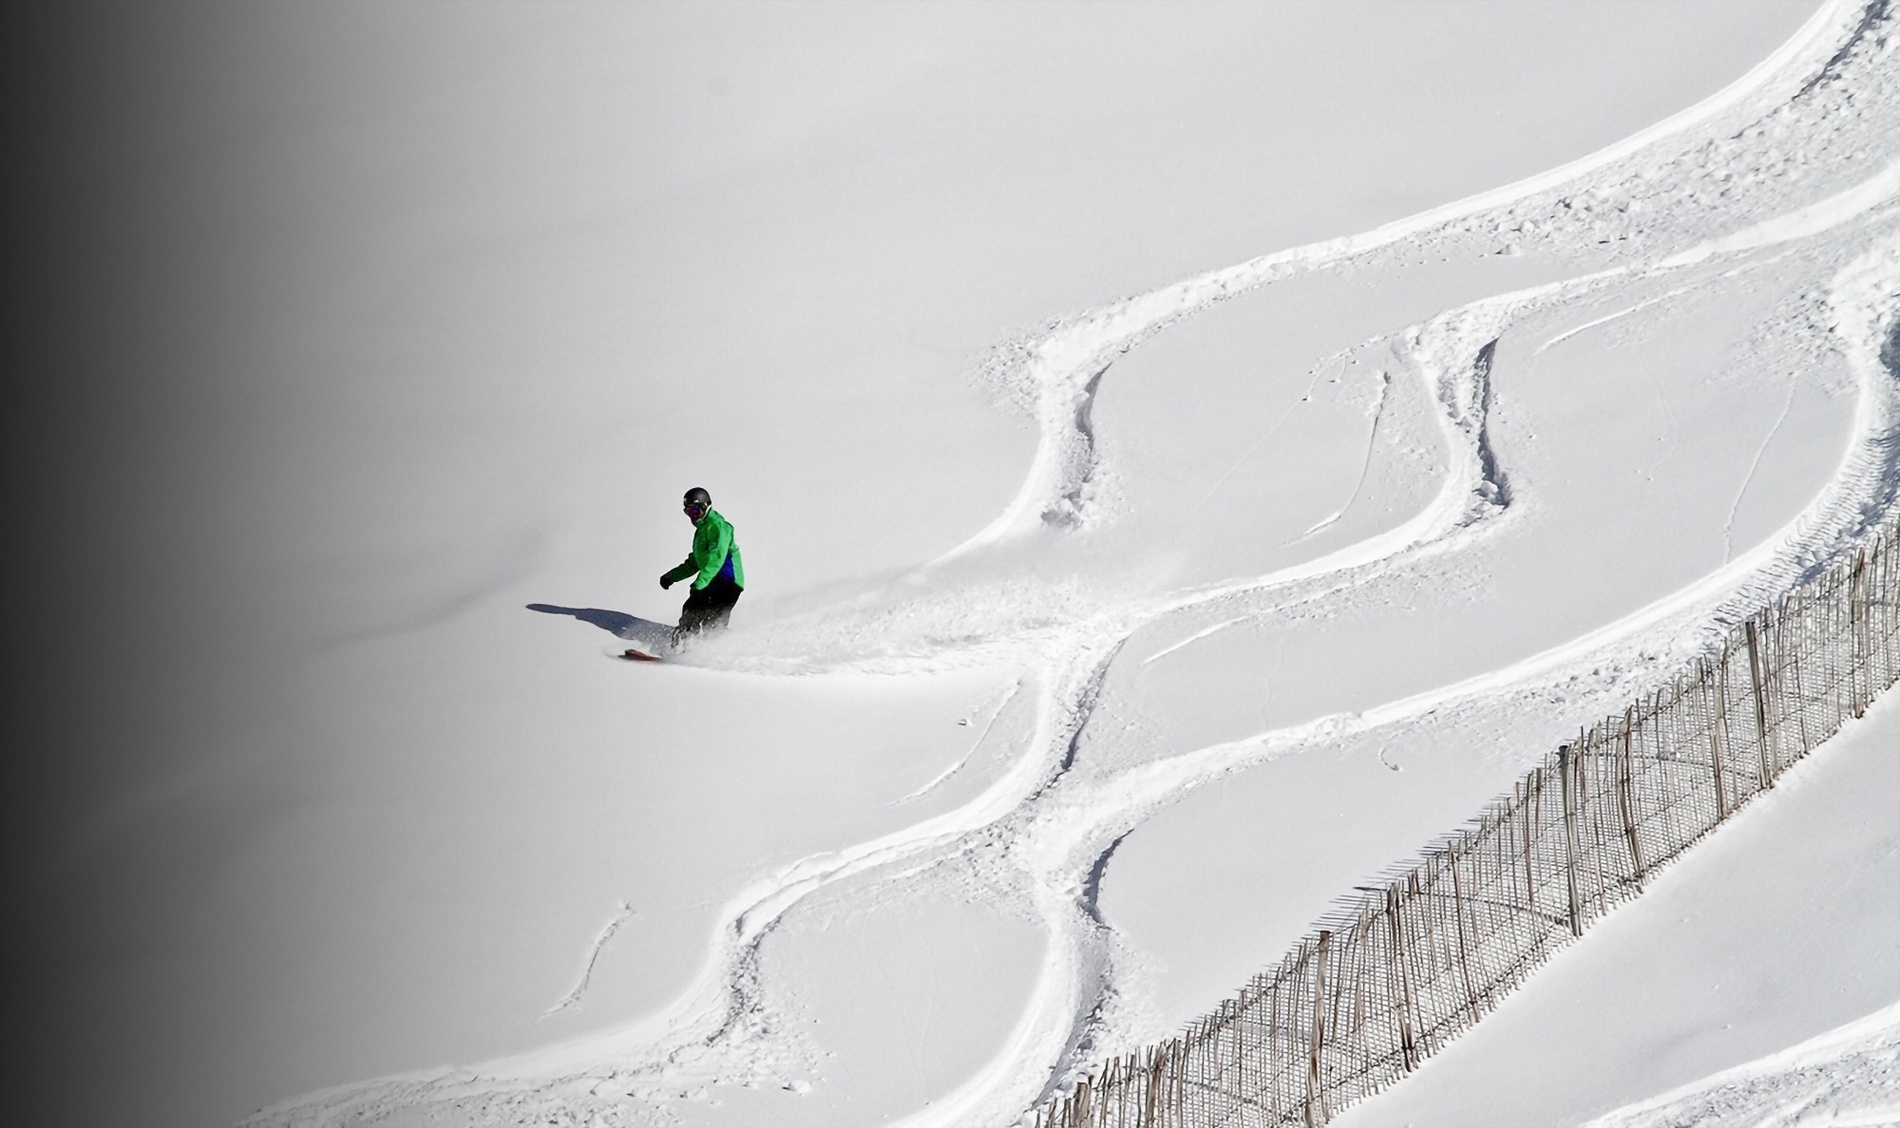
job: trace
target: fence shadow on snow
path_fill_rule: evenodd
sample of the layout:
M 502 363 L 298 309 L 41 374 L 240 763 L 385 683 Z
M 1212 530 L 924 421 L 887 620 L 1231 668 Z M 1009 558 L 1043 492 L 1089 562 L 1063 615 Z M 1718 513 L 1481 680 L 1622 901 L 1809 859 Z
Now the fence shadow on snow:
M 1331 915 L 1280 962 L 1171 1040 L 1110 1061 L 1035 1112 L 1035 1128 L 1183 1128 L 1187 1126 L 1318 1126 L 1342 1108 L 1390 1085 L 1479 1019 L 1541 963 L 1615 904 L 1640 894 L 1649 875 L 1693 845 L 1864 708 L 1900 675 L 1894 524 L 1852 558 L 1798 587 L 1733 630 L 1718 655 L 1704 658 L 1664 687 L 1556 750 L 1462 831 L 1433 846 L 1406 872 Z

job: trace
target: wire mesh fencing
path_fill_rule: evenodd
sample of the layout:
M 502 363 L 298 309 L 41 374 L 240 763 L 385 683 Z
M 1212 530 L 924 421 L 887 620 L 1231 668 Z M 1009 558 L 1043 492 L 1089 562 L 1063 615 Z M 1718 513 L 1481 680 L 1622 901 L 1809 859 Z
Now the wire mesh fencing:
M 1664 686 L 1558 748 L 1464 829 L 1431 847 L 1409 870 L 1336 913 L 1281 960 L 1174 1038 L 1106 1063 L 1034 1112 L 1034 1128 L 1315 1128 L 1343 1108 L 1399 1079 L 1481 1017 L 1552 953 L 1616 904 L 1641 893 L 1650 875 L 1706 835 L 1900 678 L 1900 607 L 1895 545 L 1900 526 L 1890 525 L 1851 558 L 1791 591 L 1735 628 L 1722 645 Z

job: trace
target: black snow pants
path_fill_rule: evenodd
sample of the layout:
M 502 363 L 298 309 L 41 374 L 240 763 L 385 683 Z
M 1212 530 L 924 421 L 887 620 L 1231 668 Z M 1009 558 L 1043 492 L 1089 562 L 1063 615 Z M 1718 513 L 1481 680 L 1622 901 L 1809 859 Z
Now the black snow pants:
M 683 606 L 675 638 L 682 641 L 691 636 L 710 629 L 725 629 L 733 607 L 744 590 L 724 574 L 716 576 L 705 588 L 692 590 Z

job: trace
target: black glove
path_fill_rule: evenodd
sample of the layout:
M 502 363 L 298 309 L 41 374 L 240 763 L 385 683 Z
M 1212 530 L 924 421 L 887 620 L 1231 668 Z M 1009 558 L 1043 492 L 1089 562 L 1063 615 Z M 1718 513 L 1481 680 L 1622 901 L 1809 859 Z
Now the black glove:
M 660 585 L 663 590 L 669 589 L 671 585 L 674 581 L 668 576 L 662 576 L 660 579 Z

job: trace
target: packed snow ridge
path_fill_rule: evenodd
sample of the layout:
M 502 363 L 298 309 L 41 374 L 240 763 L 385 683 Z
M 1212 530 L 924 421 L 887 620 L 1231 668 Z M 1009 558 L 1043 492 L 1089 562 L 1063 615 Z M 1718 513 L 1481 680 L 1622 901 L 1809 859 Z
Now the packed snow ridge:
M 1466 817 L 1559 739 L 1671 675 L 1742 616 L 1850 550 L 1893 513 L 1900 468 L 1895 313 L 1900 287 L 1900 81 L 1893 13 L 1885 3 L 1828 5 L 1770 59 L 1718 96 L 1588 159 L 1377 230 L 1270 254 L 1064 318 L 996 349 L 983 375 L 1034 418 L 1040 438 L 1016 496 L 995 520 L 942 557 L 856 598 L 748 624 L 694 653 L 706 677 L 929 678 L 965 672 L 989 679 L 964 754 L 904 797 L 916 821 L 761 872 L 721 905 L 700 966 L 668 1004 L 633 1022 L 499 1061 L 346 1085 L 261 1110 L 249 1123 L 648 1124 L 898 1120 L 912 1128 L 1009 1124 L 1102 1059 L 1164 1035 L 1219 994 L 1169 996 L 1167 936 L 1116 908 L 1117 890 L 1160 879 L 1142 868 L 1142 843 L 1194 798 L 1274 769 L 1316 809 L 1347 811 L 1364 763 L 1393 780 L 1456 780 L 1406 798 L 1391 839 L 1343 842 L 1315 872 L 1331 893 L 1294 895 L 1258 937 L 1254 966 L 1269 964 L 1335 895 Z M 920 1098 L 763 1114 L 765 1095 L 822 1099 L 828 1060 L 772 947 L 815 905 L 835 918 L 930 896 L 972 905 L 1042 938 L 1027 990 L 980 1065 Z M 1747 1071 L 1611 1121 L 1645 1125 L 1714 1116 L 1749 1085 Z M 1834 1039 L 1789 1051 L 1818 1076 L 1831 1056 L 1892 1053 L 1892 1011 Z M 1256 826 L 1204 825 L 1210 852 L 1270 851 L 1297 831 L 1263 816 Z M 582 1004 L 593 968 L 644 907 L 623 905 L 597 936 L 562 1010 Z M 1311 350 L 1286 364 L 1258 353 L 1267 336 Z M 1185 402 L 1211 408 L 1184 426 L 1166 416 Z
M 1742 1120 L 1766 1128 L 1863 1128 L 1900 1123 L 1900 1003 L 1795 1046 L 1591 1121 L 1585 1128 L 1662 1128 L 1669 1125 L 1730 1123 Z

